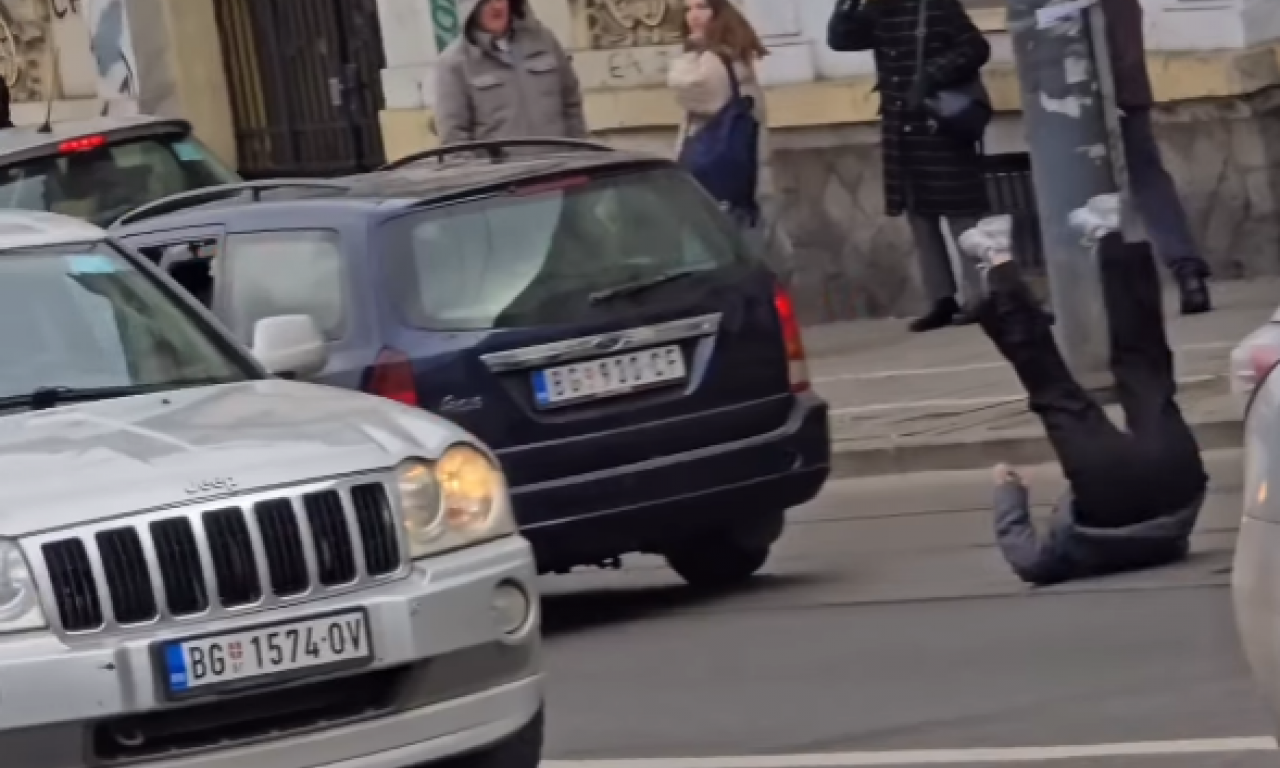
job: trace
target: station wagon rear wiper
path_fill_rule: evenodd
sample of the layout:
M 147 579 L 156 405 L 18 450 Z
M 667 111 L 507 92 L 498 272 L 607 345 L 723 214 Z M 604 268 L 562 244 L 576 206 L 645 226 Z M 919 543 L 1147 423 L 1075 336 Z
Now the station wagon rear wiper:
M 594 304 L 599 304 L 618 297 L 634 295 L 654 287 L 679 280 L 692 275 L 699 274 L 708 270 L 690 269 L 682 269 L 665 272 L 650 278 L 634 281 L 598 291 L 589 295 L 589 303 Z
M 28 394 L 0 398 L 0 410 L 6 410 L 25 407 L 31 410 L 47 410 L 63 404 L 90 402 L 127 397 L 147 392 L 148 388 L 136 386 L 99 387 L 85 388 L 59 386 L 39 387 Z

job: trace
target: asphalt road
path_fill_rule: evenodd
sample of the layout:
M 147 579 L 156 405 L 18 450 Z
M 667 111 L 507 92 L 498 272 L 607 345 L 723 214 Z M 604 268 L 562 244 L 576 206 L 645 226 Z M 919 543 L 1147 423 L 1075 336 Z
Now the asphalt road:
M 832 483 L 818 501 L 797 511 L 767 573 L 750 590 L 709 600 L 693 595 L 656 561 L 636 558 L 623 571 L 584 573 L 546 579 L 547 665 L 550 674 L 548 759 L 561 768 L 839 768 L 866 765 L 1042 765 L 1048 756 L 1064 768 L 1262 766 L 1280 763 L 1270 741 L 1272 731 L 1238 650 L 1226 587 L 1240 502 L 1240 461 L 1236 452 L 1210 456 L 1213 484 L 1190 561 L 1167 569 L 1030 592 L 1010 577 L 991 542 L 986 472 L 943 473 Z M 1030 470 L 1035 500 L 1047 505 L 1061 489 L 1061 480 L 1051 467 Z

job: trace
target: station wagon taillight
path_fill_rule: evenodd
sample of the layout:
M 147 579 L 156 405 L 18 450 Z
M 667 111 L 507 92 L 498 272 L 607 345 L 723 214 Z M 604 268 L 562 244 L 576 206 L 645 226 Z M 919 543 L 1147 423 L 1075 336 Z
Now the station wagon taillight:
M 512 189 L 512 194 L 523 196 L 562 191 L 585 185 L 591 181 L 590 176 L 574 176 L 572 177 L 565 177 L 549 181 L 517 186 Z
M 782 332 L 788 364 L 788 370 L 792 393 L 808 391 L 811 387 L 808 367 L 800 325 L 796 317 L 792 299 L 788 291 L 781 286 L 775 286 L 774 302 Z
M 91 151 L 100 148 L 106 144 L 106 137 L 99 135 L 94 135 L 70 140 L 62 142 L 59 146 L 59 152 L 62 154 L 71 154 Z
M 398 350 L 384 349 L 379 355 L 374 365 L 368 390 L 372 394 L 415 407 L 420 405 L 412 366 L 407 356 Z

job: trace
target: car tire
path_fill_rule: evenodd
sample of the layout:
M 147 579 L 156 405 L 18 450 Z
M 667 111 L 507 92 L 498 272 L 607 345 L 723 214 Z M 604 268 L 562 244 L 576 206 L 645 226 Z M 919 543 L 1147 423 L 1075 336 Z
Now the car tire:
M 718 591 L 736 587 L 750 580 L 762 568 L 769 558 L 771 549 L 769 545 L 748 545 L 727 536 L 712 540 L 705 540 L 696 545 L 667 554 L 665 558 L 669 566 L 687 583 L 693 588 Z
M 666 551 L 664 555 L 669 566 L 691 586 L 698 589 L 723 590 L 739 586 L 754 577 L 769 559 L 772 545 L 782 536 L 786 518 L 785 510 L 773 510 L 743 516 L 734 526 L 707 534 Z
M 536 768 L 541 761 L 544 735 L 544 712 L 540 709 L 531 721 L 516 732 L 502 741 L 485 749 L 465 755 L 430 764 L 431 768 Z

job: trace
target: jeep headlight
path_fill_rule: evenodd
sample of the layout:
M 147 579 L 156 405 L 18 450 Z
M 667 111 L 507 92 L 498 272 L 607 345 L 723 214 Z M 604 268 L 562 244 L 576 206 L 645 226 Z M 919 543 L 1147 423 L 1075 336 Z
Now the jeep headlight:
M 0 539 L 0 634 L 40 629 L 47 626 L 31 571 L 19 547 L 13 542 Z
M 467 445 L 455 445 L 447 450 L 438 461 L 410 460 L 401 464 L 397 471 L 400 501 L 411 557 L 417 559 L 472 545 L 514 533 L 516 528 L 511 510 L 505 480 L 500 469 L 483 453 Z

